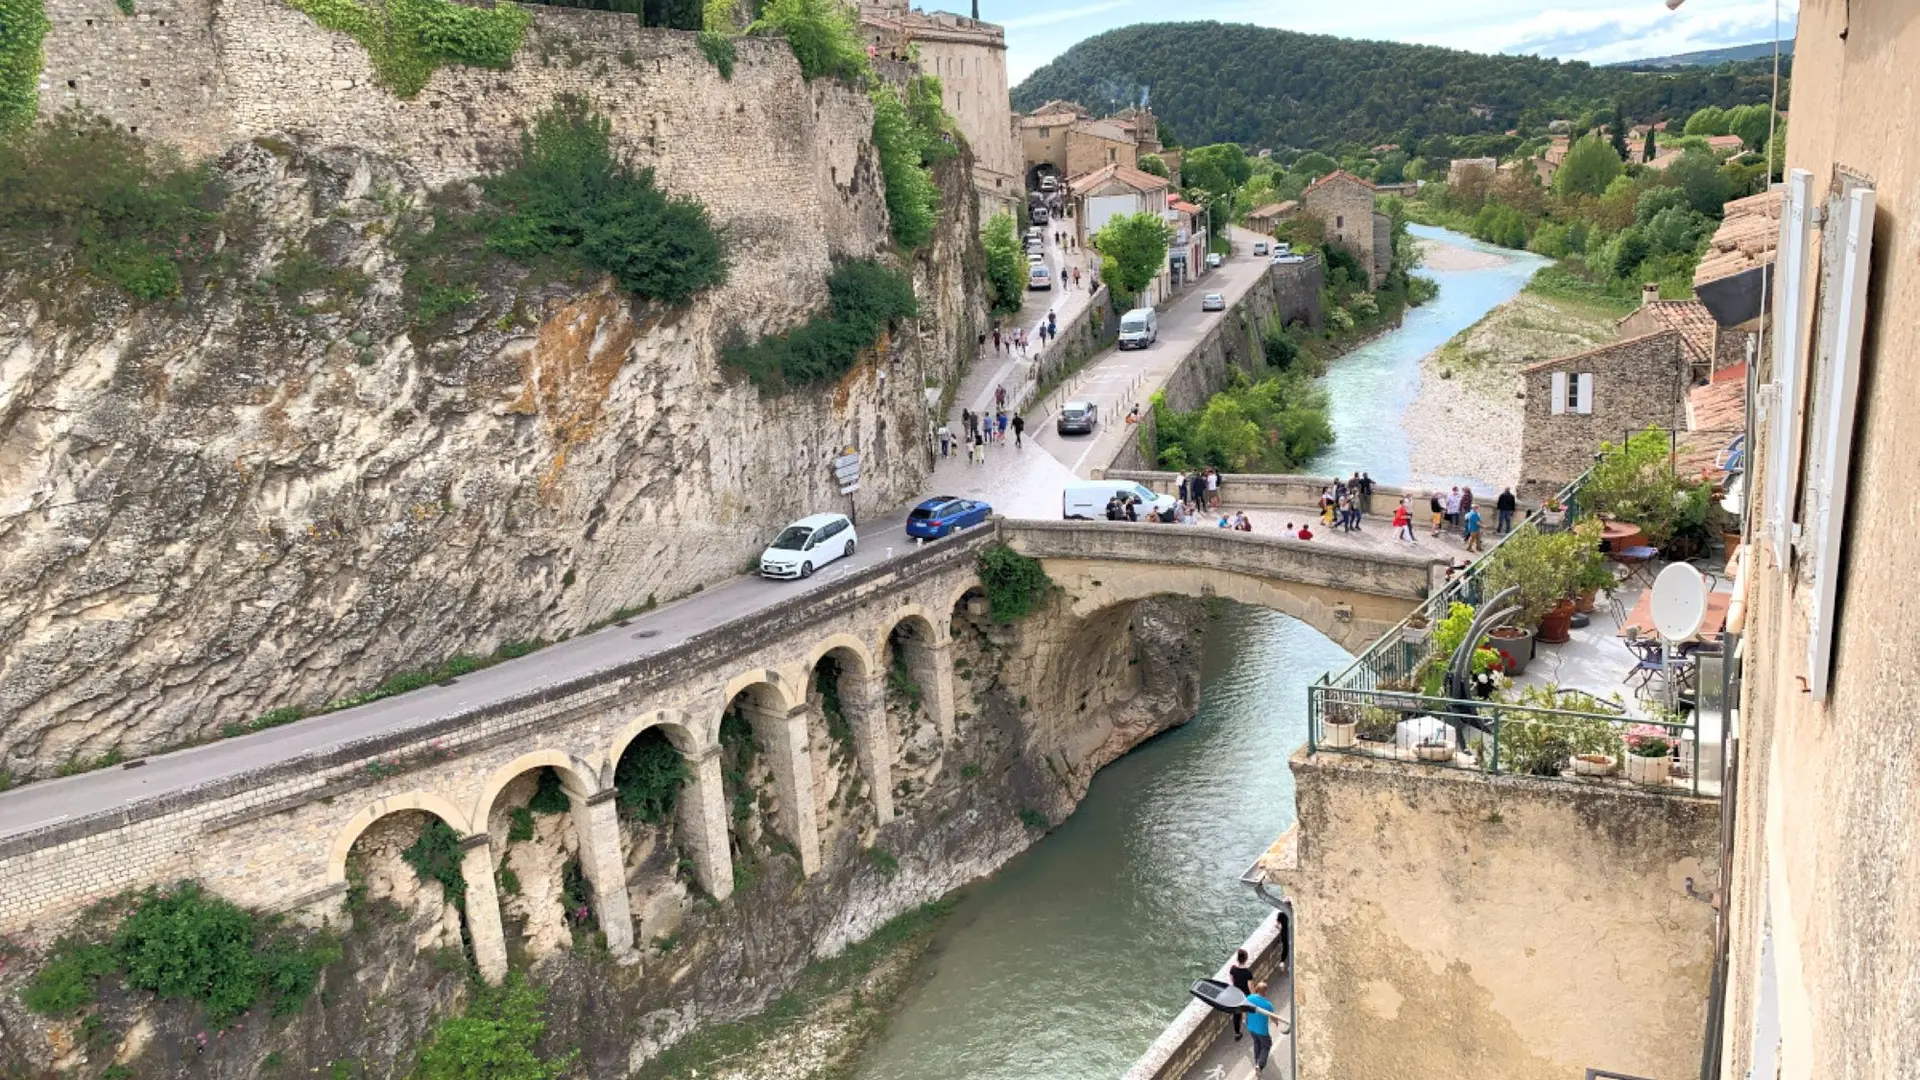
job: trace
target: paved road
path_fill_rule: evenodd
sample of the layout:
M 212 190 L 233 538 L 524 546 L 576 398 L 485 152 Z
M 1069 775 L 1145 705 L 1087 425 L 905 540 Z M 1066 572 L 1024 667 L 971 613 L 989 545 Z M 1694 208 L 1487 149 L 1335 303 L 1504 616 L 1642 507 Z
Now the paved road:
M 421 726 L 482 704 L 555 685 L 678 645 L 701 632 L 786 602 L 886 558 L 889 548 L 905 553 L 904 509 L 861 525 L 857 556 L 831 565 L 808 582 L 775 582 L 745 575 L 632 620 L 627 627 L 610 627 L 461 678 L 452 687 L 434 687 L 260 733 L 148 758 L 136 768 L 123 767 L 33 784 L 0 795 L 0 838 L 199 785 L 369 736 Z M 1044 422 L 1033 420 L 1039 441 L 1016 450 L 1010 441 L 990 448 L 987 465 L 969 465 L 957 457 L 938 463 L 929 490 L 986 499 L 1010 517 L 1056 518 L 1060 487 L 1094 460 L 1104 463 L 1119 438 L 1132 432 L 1117 420 L 1096 439 L 1061 439 Z M 1265 261 L 1242 256 L 1202 280 L 1162 316 L 1160 340 L 1156 348 L 1124 353 L 1109 349 L 1089 362 L 1080 384 L 1087 393 L 1110 394 L 1129 384 L 1141 385 L 1140 401 L 1221 315 L 1199 311 L 1202 291 L 1225 291 L 1231 304 L 1265 269 Z M 974 375 L 964 385 L 990 394 L 995 380 Z
M 1205 292 L 1224 293 L 1229 310 L 1268 270 L 1267 259 L 1250 256 L 1250 243 L 1235 237 L 1234 254 L 1219 269 L 1205 275 L 1160 315 L 1158 340 L 1151 348 L 1123 351 L 1111 347 L 1091 360 L 1080 374 L 1030 413 L 1029 422 L 1035 426 L 1037 442 L 1076 475 L 1085 479 L 1093 468 L 1106 466 L 1119 451 L 1123 440 L 1135 437 L 1135 429 L 1123 422 L 1128 410 L 1137 403 L 1145 412 L 1151 394 L 1160 388 L 1200 339 L 1231 312 L 1202 312 L 1201 307 Z M 1100 408 L 1101 426 L 1092 437 L 1056 435 L 1051 420 L 1062 403 L 1072 400 L 1090 400 Z

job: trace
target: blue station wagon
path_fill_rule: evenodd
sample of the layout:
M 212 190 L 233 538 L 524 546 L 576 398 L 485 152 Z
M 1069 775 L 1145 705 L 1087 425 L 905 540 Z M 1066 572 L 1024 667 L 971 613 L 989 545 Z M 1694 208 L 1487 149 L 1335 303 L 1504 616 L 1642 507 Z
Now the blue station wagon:
M 936 496 L 925 501 L 911 511 L 906 524 L 906 534 L 911 537 L 926 539 L 938 539 L 964 528 L 983 523 L 991 516 L 992 508 L 988 503 L 949 496 Z

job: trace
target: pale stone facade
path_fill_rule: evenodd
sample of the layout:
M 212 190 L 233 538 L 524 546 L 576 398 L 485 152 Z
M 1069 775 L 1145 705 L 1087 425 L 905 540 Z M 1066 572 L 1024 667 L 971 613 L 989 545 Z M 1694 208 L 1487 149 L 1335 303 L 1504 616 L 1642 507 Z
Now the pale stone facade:
M 1807 0 L 1799 6 L 1787 169 L 1809 171 L 1814 206 L 1827 212 L 1802 266 L 1803 297 L 1813 315 L 1791 343 L 1803 358 L 1801 420 L 1782 429 L 1797 434 L 1808 462 L 1821 455 L 1845 242 L 1840 194 L 1851 179 L 1870 178 L 1876 197 L 1857 408 L 1841 443 L 1851 447 L 1850 482 L 1817 481 L 1795 457 L 1784 480 L 1784 513 L 1770 507 L 1776 405 L 1756 411 L 1748 462 L 1744 615 L 1729 627 L 1745 634 L 1737 744 L 1737 803 L 1725 917 L 1730 943 L 1720 1076 L 1889 1080 L 1920 1075 L 1920 950 L 1920 804 L 1914 747 L 1920 744 L 1920 625 L 1912 618 L 1911 582 L 1920 579 L 1920 550 L 1913 537 L 1914 434 L 1920 425 L 1920 294 L 1920 163 L 1912 151 L 1920 120 L 1920 67 L 1899 58 L 1920 55 L 1920 24 L 1911 5 L 1881 0 Z M 1842 551 L 1821 570 L 1813 539 L 1821 520 L 1809 508 L 1824 494 L 1844 536 Z M 1814 693 L 1815 625 L 1832 628 L 1830 681 L 1823 700 Z M 1786 336 L 1783 258 L 1770 308 Z M 1762 350 L 1758 386 L 1780 378 L 1771 347 Z M 1774 530 L 1800 527 L 1782 550 Z
M 1386 217 L 1375 213 L 1375 192 L 1370 182 L 1341 170 L 1337 170 L 1307 185 L 1300 198 L 1300 212 L 1318 218 L 1322 223 L 1327 243 L 1336 243 L 1354 255 L 1367 279 L 1368 288 L 1377 289 L 1383 280 L 1391 262 L 1391 238 Z
M 1522 478 L 1517 494 L 1529 500 L 1551 494 L 1586 471 L 1603 442 L 1617 443 L 1649 426 L 1671 429 L 1685 429 L 1685 394 L 1690 380 L 1690 364 L 1678 331 L 1665 330 L 1568 356 L 1535 363 L 1522 369 L 1525 404 L 1522 434 Z

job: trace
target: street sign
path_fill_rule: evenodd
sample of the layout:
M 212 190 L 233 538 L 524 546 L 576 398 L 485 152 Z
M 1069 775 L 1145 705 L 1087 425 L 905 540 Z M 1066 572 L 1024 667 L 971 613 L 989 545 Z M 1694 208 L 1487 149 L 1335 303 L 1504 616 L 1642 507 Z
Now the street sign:
M 835 458 L 833 462 L 833 471 L 842 494 L 851 494 L 857 491 L 860 485 L 860 454 L 850 451 Z

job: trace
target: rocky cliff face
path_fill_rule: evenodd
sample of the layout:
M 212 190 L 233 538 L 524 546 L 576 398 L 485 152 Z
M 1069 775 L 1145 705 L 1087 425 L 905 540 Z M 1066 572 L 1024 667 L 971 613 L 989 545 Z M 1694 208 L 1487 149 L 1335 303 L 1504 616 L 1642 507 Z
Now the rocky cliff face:
M 752 851 L 733 897 L 717 905 L 691 889 L 675 866 L 672 827 L 627 822 L 628 878 L 641 953 L 636 964 L 615 965 L 564 905 L 573 840 L 566 814 L 533 813 L 500 864 L 514 963 L 548 991 L 549 1029 L 540 1046 L 549 1053 L 579 1051 L 578 1075 L 618 1080 L 698 1028 L 755 1013 L 785 994 L 811 960 L 836 955 L 902 913 L 994 871 L 1041 836 L 1027 811 L 1060 820 L 1073 810 L 1098 766 L 1193 716 L 1205 609 L 1196 601 L 1161 597 L 1079 620 L 1057 600 L 1012 628 L 964 618 L 956 622 L 958 735 L 934 763 L 926 759 L 892 823 L 875 827 L 867 793 L 835 785 L 845 824 L 826 839 L 820 872 L 802 879 L 795 858 L 765 833 L 744 841 Z M 46 940 L 0 954 L 0 1075 L 32 1075 L 54 1067 L 91 1080 L 118 1063 L 129 1080 L 186 1074 L 222 1080 L 278 1075 L 403 1076 L 435 1020 L 458 1007 L 467 992 L 459 947 L 460 916 L 436 883 L 422 882 L 401 857 L 428 819 L 400 813 L 362 835 L 348 861 L 357 890 L 343 952 L 299 1014 L 280 1019 L 252 1013 L 227 1030 L 209 1032 L 194 1007 L 106 985 L 91 1018 L 50 1021 L 22 1010 L 18 995 Z M 535 792 L 532 773 L 504 795 L 491 834 L 508 837 Z M 894 722 L 911 729 L 917 707 L 903 696 L 888 705 Z M 770 1074 L 792 1075 L 785 1063 L 773 1060 Z M 751 783 L 767 792 L 770 775 Z
M 861 510 L 909 499 L 927 474 L 922 387 L 953 382 L 982 312 L 973 291 L 978 229 L 963 160 L 947 166 L 940 232 L 913 262 L 921 315 L 835 385 L 771 399 L 719 364 L 721 344 L 792 328 L 825 305 L 825 259 L 884 248 L 869 147 L 807 198 L 834 202 L 831 213 L 791 221 L 709 205 L 728 235 L 734 268 L 728 283 L 673 311 L 637 303 L 604 281 L 550 281 L 519 271 L 476 282 L 481 301 L 448 328 L 411 329 L 392 235 L 427 189 L 410 165 L 365 150 L 267 137 L 230 146 L 215 165 L 235 195 L 257 208 L 252 235 L 229 237 L 231 276 L 195 302 L 140 306 L 78 277 L 16 268 L 0 277 L 0 766 L 22 778 L 116 751 L 129 757 L 208 736 L 281 705 L 314 705 L 362 690 L 395 672 L 514 641 L 560 638 L 618 610 L 666 601 L 743 570 L 777 524 L 806 513 L 849 506 L 833 484 L 828 459 L 849 445 L 863 454 Z M 816 95 L 825 120 L 859 110 L 836 88 Z

